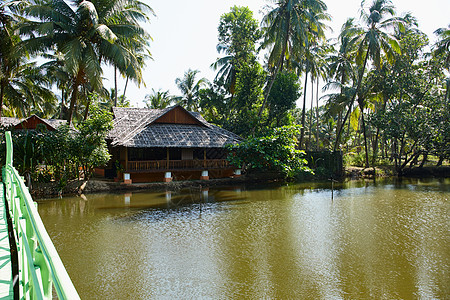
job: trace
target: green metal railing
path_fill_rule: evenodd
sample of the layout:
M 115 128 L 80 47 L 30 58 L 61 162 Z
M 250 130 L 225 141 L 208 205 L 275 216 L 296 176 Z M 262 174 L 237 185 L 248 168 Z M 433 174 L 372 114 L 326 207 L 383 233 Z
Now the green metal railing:
M 6 155 L 6 163 L 2 171 L 2 176 L 6 191 L 6 198 L 8 202 L 10 216 L 12 221 L 18 252 L 19 276 L 19 299 L 52 299 L 52 293 L 53 287 L 56 292 L 59 299 L 80 299 L 76 290 L 46 230 L 37 210 L 37 203 L 34 202 L 22 178 L 13 166 L 13 150 L 11 132 L 5 132 L 7 150 Z

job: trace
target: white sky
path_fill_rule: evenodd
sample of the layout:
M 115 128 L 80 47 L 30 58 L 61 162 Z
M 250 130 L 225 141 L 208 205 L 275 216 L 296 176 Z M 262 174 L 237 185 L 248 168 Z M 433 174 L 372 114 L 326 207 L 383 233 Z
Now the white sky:
M 210 80 L 214 80 L 215 72 L 209 67 L 219 56 L 216 50 L 219 19 L 222 14 L 228 12 L 233 5 L 248 6 L 254 13 L 255 20 L 262 20 L 264 6 L 273 4 L 271 0 L 175 0 L 171 1 L 159 0 L 141 0 L 150 5 L 154 10 L 157 16 L 151 18 L 151 23 L 145 25 L 146 30 L 152 35 L 151 50 L 154 61 L 148 61 L 144 73 L 145 86 L 138 87 L 131 83 L 127 87 L 126 97 L 131 100 L 133 106 L 144 107 L 143 100 L 146 94 L 151 93 L 151 89 L 169 90 L 171 94 L 176 95 L 180 94 L 174 82 L 177 77 L 181 77 L 188 68 L 200 70 L 199 77 L 205 77 Z M 450 0 L 393 0 L 398 15 L 410 11 L 418 20 L 420 29 L 428 35 L 431 41 L 435 40 L 434 32 L 437 28 L 446 27 L 450 22 Z M 360 0 L 324 0 L 328 7 L 328 12 L 332 17 L 332 21 L 327 24 L 335 31 L 326 38 L 336 37 L 344 21 L 350 17 L 359 18 Z M 104 83 L 106 87 L 112 87 L 114 83 L 112 72 L 108 70 L 103 76 L 107 79 Z M 123 93 L 125 81 L 119 80 L 119 96 Z M 367 4 L 372 2 L 367 0 Z

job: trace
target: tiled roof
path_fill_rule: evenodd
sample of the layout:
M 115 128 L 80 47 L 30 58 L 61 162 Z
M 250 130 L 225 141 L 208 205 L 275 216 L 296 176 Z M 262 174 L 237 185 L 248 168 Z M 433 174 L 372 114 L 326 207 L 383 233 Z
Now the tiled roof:
M 190 148 L 194 147 L 209 148 L 223 147 L 227 144 L 233 144 L 238 143 L 242 138 L 226 130 L 209 123 L 198 113 L 185 111 L 195 118 L 199 123 L 198 125 L 190 124 L 170 124 L 152 123 L 157 119 L 176 107 L 178 106 L 162 109 L 121 108 L 113 108 L 114 118 L 114 127 L 109 134 L 113 146 L 120 146 L 141 148 L 156 147 L 177 147 Z

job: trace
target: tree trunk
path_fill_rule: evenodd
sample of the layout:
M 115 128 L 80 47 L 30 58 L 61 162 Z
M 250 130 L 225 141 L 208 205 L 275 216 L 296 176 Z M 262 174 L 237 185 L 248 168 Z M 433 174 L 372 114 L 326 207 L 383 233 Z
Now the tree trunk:
M 128 84 L 129 78 L 128 76 L 127 76 L 124 88 L 123 96 L 122 101 L 123 103 L 125 100 L 125 96 Z
M 442 166 L 442 164 L 444 160 L 444 155 L 440 155 L 442 156 L 439 156 L 439 159 L 437 165 L 436 164 L 437 167 Z
M 73 113 L 74 111 L 78 96 L 78 82 L 75 82 L 73 86 L 73 89 L 71 97 L 69 110 L 68 117 L 67 121 L 69 126 L 72 122 Z
M 350 136 L 350 124 L 351 126 L 350 122 L 348 122 L 347 129 L 347 137 Z M 349 109 L 347 113 L 351 112 L 352 107 L 352 103 L 351 102 Z M 349 152 L 349 143 L 347 143 L 346 146 L 346 151 Z M 344 126 L 344 123 L 342 123 L 342 126 Z
M 306 93 L 308 74 L 308 70 L 307 68 L 305 75 L 304 93 L 303 106 L 302 116 L 301 125 L 301 134 L 299 142 L 299 146 L 302 147 L 304 134 L 305 122 L 306 101 Z
M 423 168 L 423 167 L 426 162 L 428 157 L 428 153 L 426 151 L 424 154 L 423 152 L 423 157 L 421 162 L 419 166 L 419 168 Z
M 319 140 L 319 100 L 318 96 L 319 84 L 319 80 L 317 80 L 316 85 L 316 150 L 318 151 L 320 147 Z
M 114 67 L 114 87 L 115 85 L 114 90 L 114 107 L 117 107 L 117 96 L 118 92 L 117 87 L 118 89 L 117 80 L 117 69 L 118 68 Z
M 373 153 L 372 166 L 375 166 L 376 161 L 378 154 L 378 145 L 379 133 L 380 129 L 377 125 L 376 135 L 375 136 L 375 140 L 373 144 Z M 383 93 L 383 109 L 382 107 L 383 112 L 386 110 L 387 98 Z
M 61 104 L 60 115 L 60 119 L 63 119 L 64 117 L 64 107 L 65 92 L 66 92 L 64 88 L 62 88 L 61 91 Z
M 358 100 L 359 105 L 360 109 L 362 124 L 363 135 L 364 139 L 365 157 L 365 168 L 368 168 L 369 166 L 369 160 L 368 153 L 367 140 L 365 124 L 363 109 L 364 109 L 364 100 L 360 99 L 362 100 Z
M 284 57 L 286 52 L 288 42 L 290 27 L 290 19 L 288 19 L 288 25 L 286 31 L 286 35 L 284 43 L 282 53 L 281 51 L 280 57 L 274 72 L 273 77 L 270 82 L 265 96 L 261 107 L 258 113 L 258 117 L 260 120 L 261 115 L 266 103 L 270 93 L 272 87 L 277 75 L 281 68 L 283 64 Z M 255 128 L 255 126 L 252 131 L 252 133 L 254 132 Z
M 89 112 L 90 105 L 91 99 L 89 96 L 88 98 L 85 110 L 84 119 L 85 120 L 87 120 Z
M 369 51 L 369 47 L 366 52 L 365 61 L 364 59 L 363 67 L 360 74 L 359 73 L 358 79 L 357 86 L 355 91 L 352 97 L 350 104 L 351 105 L 354 101 L 355 100 L 360 88 L 363 76 L 366 66 L 368 58 Z M 348 111 L 344 119 L 341 127 L 338 132 L 336 139 L 336 142 L 334 147 L 334 151 L 336 151 L 340 138 L 340 133 L 341 135 L 342 128 L 345 123 L 348 116 Z
M 1 82 L 0 87 L 0 120 L 1 122 L 2 112 L 3 106 L 4 90 L 4 86 L 3 82 Z
M 310 148 L 311 148 L 312 132 L 312 122 L 313 112 L 314 96 L 314 92 L 313 94 L 314 88 L 312 72 L 311 74 L 311 105 L 309 123 L 309 138 L 307 151 L 309 147 Z

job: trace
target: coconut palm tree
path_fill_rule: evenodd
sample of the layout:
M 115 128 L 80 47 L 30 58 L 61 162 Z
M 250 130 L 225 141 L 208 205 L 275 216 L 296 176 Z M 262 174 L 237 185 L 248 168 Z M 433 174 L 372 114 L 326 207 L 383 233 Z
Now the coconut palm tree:
M 218 70 L 215 78 L 215 82 L 223 82 L 224 86 L 231 95 L 233 96 L 235 92 L 236 78 L 236 67 L 233 60 L 233 55 L 225 55 L 225 56 L 217 59 L 211 66 L 214 71 Z M 220 44 L 216 48 L 219 53 L 223 52 L 227 54 L 227 46 Z
M 39 67 L 34 63 L 27 62 L 26 53 L 19 47 L 21 40 L 19 36 L 15 34 L 15 27 L 17 24 L 17 16 L 16 14 L 23 5 L 23 1 L 10 1 L 0 4 L 0 106 L 0 118 L 4 107 L 6 107 L 10 114 L 21 117 L 28 115 L 31 112 L 46 116 L 51 113 L 55 106 L 56 98 L 50 89 L 51 82 L 44 74 L 43 69 Z
M 97 6 L 101 9 L 97 9 L 92 1 L 74 1 L 74 7 L 62 0 L 54 0 L 52 1 L 40 2 L 25 8 L 26 15 L 39 20 L 27 22 L 21 27 L 21 33 L 31 37 L 23 42 L 23 47 L 31 53 L 40 53 L 54 50 L 55 48 L 64 55 L 64 66 L 71 76 L 71 92 L 68 119 L 70 124 L 79 97 L 80 89 L 88 87 L 88 92 L 102 92 L 102 63 L 110 64 L 117 67 L 119 71 L 135 79 L 140 80 L 140 66 L 134 54 L 132 49 L 127 48 L 122 41 L 124 35 L 131 39 L 144 31 L 134 26 L 139 19 L 135 10 L 117 12 L 125 7 L 118 4 L 124 3 L 128 4 L 134 1 L 96 1 Z M 126 16 L 135 23 L 121 23 Z
M 365 7 L 365 0 L 361 1 L 361 12 L 360 19 L 362 23 L 361 27 L 357 26 L 348 30 L 349 35 L 353 37 L 350 42 L 357 47 L 356 54 L 356 61 L 359 66 L 355 92 L 352 97 L 350 105 L 354 102 L 360 91 L 363 78 L 369 59 L 378 70 L 384 62 L 382 58 L 385 57 L 388 62 L 393 62 L 395 52 L 400 52 L 400 47 L 395 37 L 386 31 L 403 25 L 403 19 L 395 16 L 395 9 L 390 0 L 374 0 L 369 7 Z M 369 166 L 367 143 L 365 142 L 365 167 Z M 335 150 L 338 146 L 343 125 L 341 126 L 337 134 Z M 350 112 L 350 108 L 344 117 L 343 124 L 344 124 Z M 364 107 L 365 99 L 359 99 L 361 107 Z M 364 132 L 365 141 L 366 140 L 366 133 Z M 384 53 L 384 56 L 380 54 Z
M 200 89 L 204 87 L 208 84 L 208 80 L 206 78 L 202 78 L 196 81 L 196 76 L 199 72 L 199 70 L 194 70 L 188 69 L 184 74 L 183 78 L 178 78 L 174 81 L 182 93 L 182 96 L 177 99 L 179 104 L 185 108 L 190 111 L 198 111 L 199 106 L 198 104 L 199 96 L 198 98 Z
M 356 76 L 354 60 L 355 47 L 351 42 L 352 38 L 348 31 L 355 28 L 354 19 L 350 17 L 344 24 L 341 29 L 341 32 L 338 38 L 338 50 L 335 50 L 332 54 L 327 57 L 327 63 L 331 81 L 327 87 L 338 87 L 342 95 L 341 97 L 333 97 L 330 99 L 342 99 L 344 95 L 344 89 L 347 84 L 351 84 L 356 81 Z M 333 105 L 333 113 L 337 114 L 336 133 L 340 130 L 343 125 L 342 120 L 342 116 L 345 106 L 349 103 L 339 101 L 338 105 Z M 351 111 L 353 107 L 349 106 L 348 109 Z M 350 100 L 351 96 L 347 99 Z
M 268 65 L 269 69 L 273 70 L 270 81 L 266 89 L 266 94 L 262 105 L 258 114 L 260 117 L 275 79 L 279 71 L 283 68 L 285 61 L 292 58 L 300 60 L 305 48 L 308 48 L 312 36 L 324 36 L 324 28 L 321 20 L 329 18 L 325 13 L 327 6 L 322 0 L 282 0 L 277 3 L 277 6 L 270 11 L 263 17 L 262 24 L 264 38 L 261 48 L 271 48 L 268 60 Z
M 323 52 L 324 48 L 320 45 L 315 44 L 315 41 L 313 45 L 312 42 L 309 47 L 305 50 L 304 58 L 301 64 L 303 66 L 305 73 L 304 91 L 302 116 L 301 117 L 301 123 L 302 127 L 300 136 L 299 145 L 302 145 L 303 143 L 305 129 L 306 103 L 306 91 L 308 79 L 308 75 L 310 75 L 312 88 L 311 93 L 311 97 L 313 97 L 314 80 L 318 79 L 319 75 L 321 77 L 323 73 L 324 61 L 323 57 L 325 56 Z M 312 110 L 310 116 L 312 118 Z M 310 126 L 312 123 L 310 120 Z M 311 132 L 312 127 L 309 131 Z M 313 98 L 310 99 L 313 101 Z
M 439 55 L 443 55 L 445 58 L 445 67 L 450 70 L 450 25 L 448 25 L 448 28 L 440 28 L 438 29 L 434 32 L 439 38 L 435 45 L 435 53 Z
M 117 37 L 114 46 L 122 47 L 130 51 L 129 61 L 126 69 L 120 68 L 116 65 L 114 61 L 108 61 L 105 56 L 104 63 L 114 66 L 114 73 L 115 93 L 114 97 L 115 107 L 117 104 L 117 70 L 124 77 L 126 77 L 126 83 L 123 96 L 125 97 L 126 87 L 130 78 L 133 81 L 139 86 L 143 83 L 142 70 L 145 65 L 145 60 L 150 59 L 151 54 L 148 48 L 149 43 L 152 39 L 150 35 L 141 27 L 141 22 L 149 22 L 149 15 L 155 15 L 151 7 L 141 1 L 133 0 L 90 0 L 97 7 L 102 8 L 98 11 L 99 23 L 106 24 Z M 76 0 L 77 5 L 81 4 L 83 0 Z M 103 47 L 111 47 L 106 42 Z
M 156 91 L 152 88 L 152 94 L 147 94 L 145 97 L 144 103 L 145 103 L 147 108 L 160 109 L 165 108 L 171 105 L 172 102 L 174 97 L 170 95 L 168 90 L 166 91 L 162 91 L 160 90 Z

